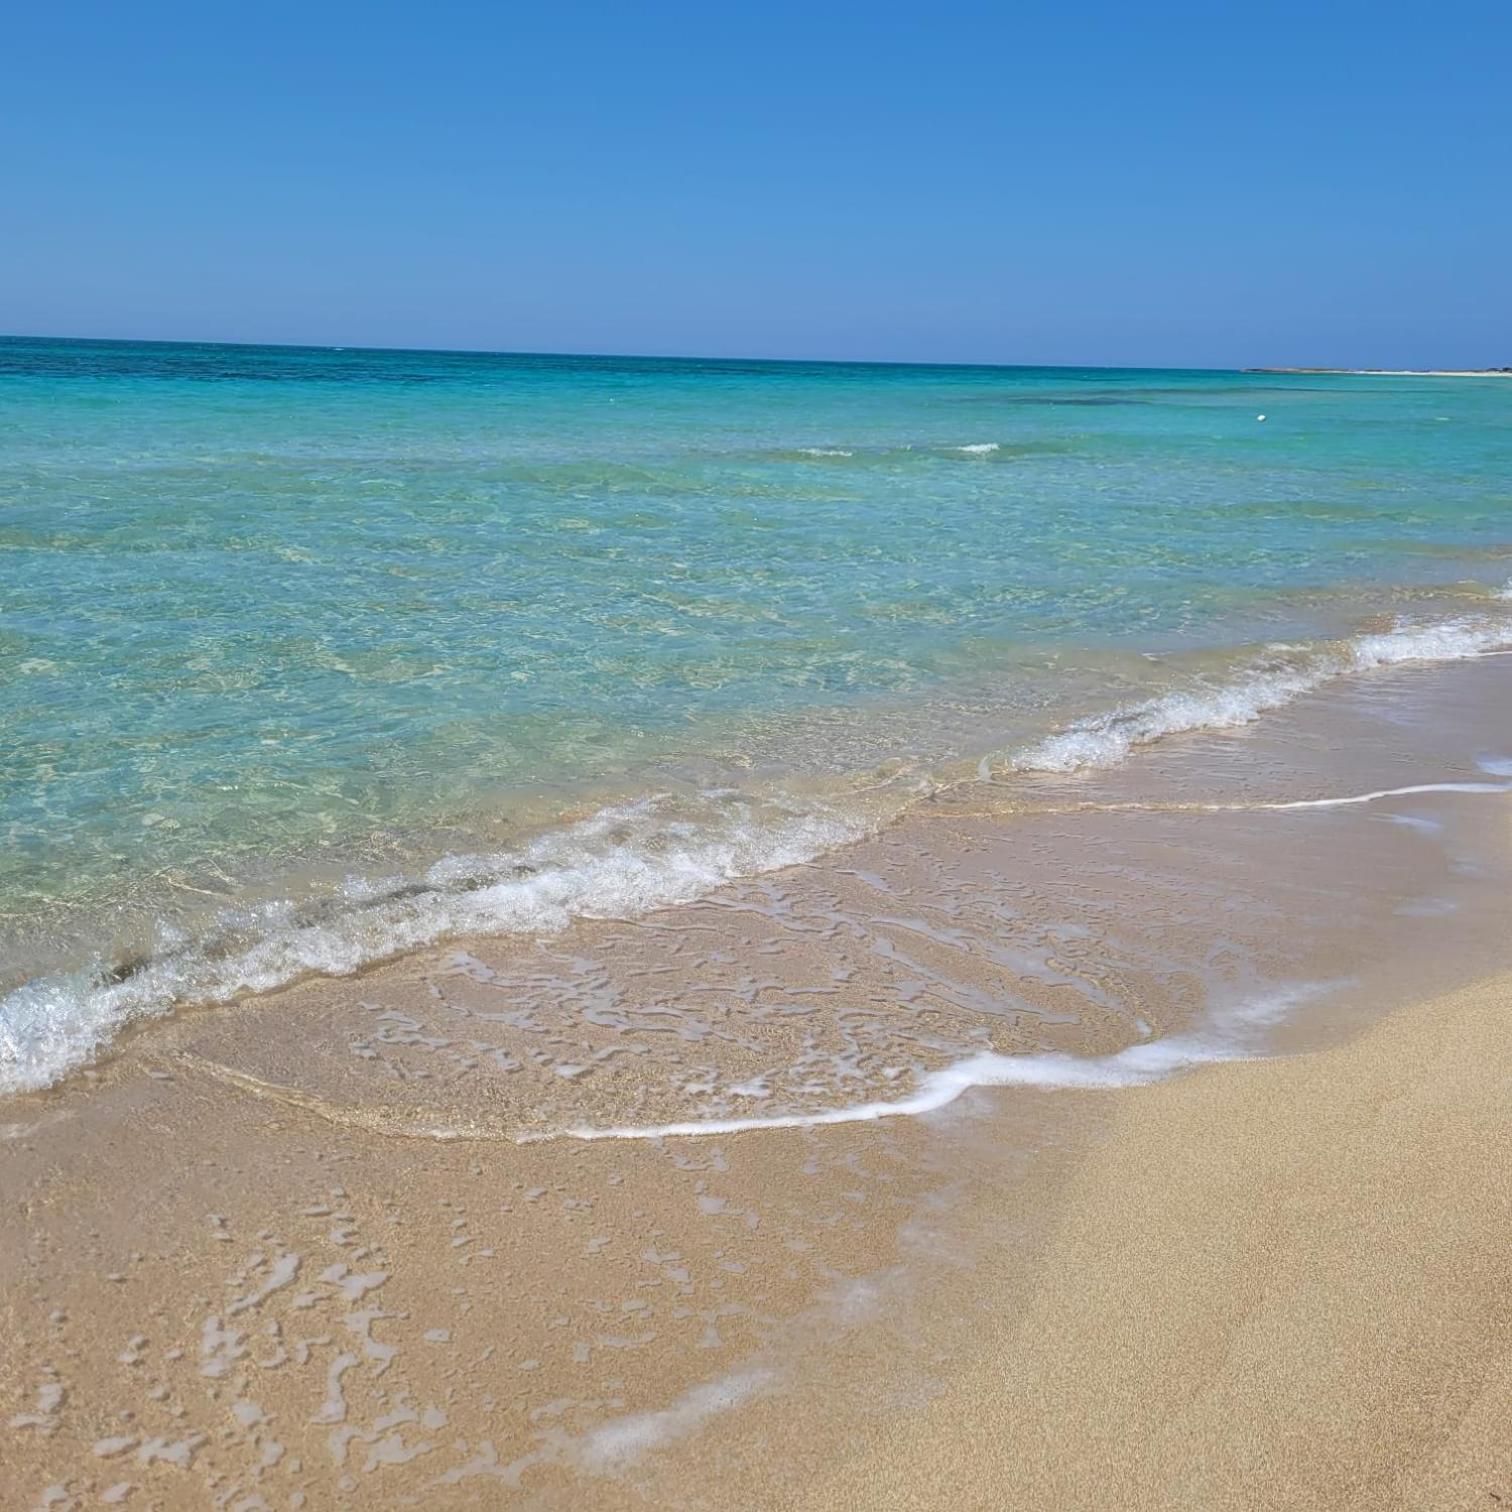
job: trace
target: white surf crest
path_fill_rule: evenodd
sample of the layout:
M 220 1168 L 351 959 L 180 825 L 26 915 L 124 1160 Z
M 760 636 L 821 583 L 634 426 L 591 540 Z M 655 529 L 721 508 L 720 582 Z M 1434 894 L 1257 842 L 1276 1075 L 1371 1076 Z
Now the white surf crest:
M 1240 728 L 1339 677 L 1394 665 L 1461 660 L 1512 647 L 1512 623 L 1459 619 L 1430 625 L 1402 625 L 1390 631 L 1365 635 L 1280 666 L 1260 665 L 1225 682 L 1199 684 L 1079 721 L 1013 754 L 1007 762 L 1009 770 L 1060 773 L 1117 765 L 1136 748 L 1175 734 Z

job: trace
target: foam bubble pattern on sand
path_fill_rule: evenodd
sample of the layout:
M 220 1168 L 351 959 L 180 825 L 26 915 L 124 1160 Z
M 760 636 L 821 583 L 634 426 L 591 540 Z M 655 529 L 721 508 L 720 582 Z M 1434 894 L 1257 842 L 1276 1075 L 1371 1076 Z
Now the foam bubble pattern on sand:
M 1261 1052 L 1263 1031 L 1299 1005 L 1324 993 L 1336 984 L 1306 983 L 1289 985 L 1213 1013 L 1202 1027 L 1156 1040 L 1139 1042 L 1104 1056 L 1079 1056 L 1061 1052 L 1014 1055 L 983 1051 L 925 1075 L 909 1097 L 809 1112 L 616 1128 L 577 1127 L 555 1136 L 588 1141 L 610 1139 L 632 1140 L 736 1134 L 781 1129 L 811 1128 L 938 1112 L 974 1089 L 1017 1086 L 1049 1090 L 1103 1090 L 1147 1084 L 1199 1065 L 1251 1057 Z

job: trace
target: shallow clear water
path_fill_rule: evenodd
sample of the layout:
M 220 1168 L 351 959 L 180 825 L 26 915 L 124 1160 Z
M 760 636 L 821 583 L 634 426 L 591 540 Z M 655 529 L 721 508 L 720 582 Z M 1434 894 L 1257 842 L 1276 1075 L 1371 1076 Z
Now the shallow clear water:
M 1385 627 L 1396 616 L 1450 628 L 1449 640 L 1403 654 L 1450 655 L 1498 644 L 1512 535 L 1512 382 L 1469 380 L 680 361 L 0 340 L 0 913 L 6 985 L 131 950 L 197 950 L 213 918 L 219 960 L 310 918 L 310 899 L 344 908 L 405 887 L 441 888 L 450 913 L 396 933 L 388 916 L 362 939 L 226 976 L 225 993 L 313 966 L 336 970 L 456 927 L 528 927 L 559 915 L 680 898 L 716 877 L 810 854 L 854 832 L 857 815 L 831 811 L 867 768 L 897 758 L 913 773 L 988 752 L 1040 751 L 1053 729 L 1074 727 L 1047 766 L 1110 758 L 1175 728 L 1254 715 L 1322 676 L 1314 653 L 1254 651 Z M 10 1022 L 57 1026 L 101 980 L 61 975 L 6 1002 Z M 1133 729 L 1097 720 L 1111 704 L 1174 695 Z M 152 987 L 154 1005 L 203 990 L 203 951 L 193 971 Z M 518 880 L 550 873 L 556 890 L 520 903 Z

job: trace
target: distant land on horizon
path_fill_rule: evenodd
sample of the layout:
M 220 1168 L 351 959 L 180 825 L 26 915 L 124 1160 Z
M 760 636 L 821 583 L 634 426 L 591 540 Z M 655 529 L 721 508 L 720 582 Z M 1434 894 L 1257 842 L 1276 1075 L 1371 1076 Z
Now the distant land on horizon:
M 1402 368 L 1307 366 L 1262 366 L 1243 368 L 1244 372 L 1262 374 L 1292 374 L 1378 376 L 1512 377 L 1512 367 L 1495 367 L 1468 369 L 1430 368 Z

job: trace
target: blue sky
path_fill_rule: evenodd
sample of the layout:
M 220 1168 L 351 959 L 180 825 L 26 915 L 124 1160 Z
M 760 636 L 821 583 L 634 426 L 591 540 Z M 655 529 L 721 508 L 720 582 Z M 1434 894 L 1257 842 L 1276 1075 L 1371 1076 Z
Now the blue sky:
M 810 4 L 167 4 L 14 1 L 0 67 L 0 330 L 21 333 L 543 350 L 973 361 L 1225 365 L 1253 362 L 1512 365 L 1512 4 L 1284 3 Z

